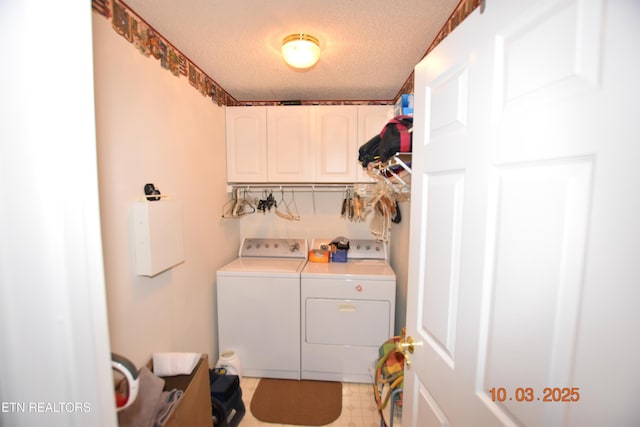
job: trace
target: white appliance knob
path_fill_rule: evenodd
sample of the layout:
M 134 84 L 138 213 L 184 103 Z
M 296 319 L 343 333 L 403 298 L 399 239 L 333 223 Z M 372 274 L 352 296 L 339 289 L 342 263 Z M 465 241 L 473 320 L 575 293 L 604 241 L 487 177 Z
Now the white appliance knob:
M 274 243 L 274 248 L 278 249 L 277 248 L 279 247 L 279 244 L 278 243 Z

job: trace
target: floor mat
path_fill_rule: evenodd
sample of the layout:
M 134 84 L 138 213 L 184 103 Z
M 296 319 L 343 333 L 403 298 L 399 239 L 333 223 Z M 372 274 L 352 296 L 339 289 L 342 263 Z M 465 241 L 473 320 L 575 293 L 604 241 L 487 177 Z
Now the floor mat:
M 334 421 L 340 416 L 342 409 L 342 384 L 337 382 L 300 380 L 292 380 L 261 378 L 251 400 L 250 408 L 253 415 L 258 420 L 271 423 L 313 426 L 320 426 L 328 424 Z

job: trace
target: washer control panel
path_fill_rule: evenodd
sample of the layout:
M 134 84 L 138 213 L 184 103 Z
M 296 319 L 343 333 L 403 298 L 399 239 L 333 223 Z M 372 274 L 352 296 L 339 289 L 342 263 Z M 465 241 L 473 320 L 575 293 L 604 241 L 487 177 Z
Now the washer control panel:
M 263 257 L 286 258 L 307 258 L 308 254 L 308 247 L 305 239 L 269 238 L 244 238 L 239 251 L 239 257 Z

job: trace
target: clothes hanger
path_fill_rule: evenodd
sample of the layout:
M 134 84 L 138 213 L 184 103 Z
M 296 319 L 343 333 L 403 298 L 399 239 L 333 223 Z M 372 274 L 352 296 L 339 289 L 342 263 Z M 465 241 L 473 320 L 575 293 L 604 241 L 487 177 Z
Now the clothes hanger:
M 237 189 L 238 194 L 237 196 L 239 200 L 234 207 L 233 213 L 233 217 L 239 217 L 254 213 L 256 210 L 255 206 L 253 205 L 247 197 L 246 189 L 244 190 L 242 200 L 239 199 L 241 189 Z M 245 209 L 247 208 L 251 209 L 248 211 Z
M 300 220 L 300 216 L 292 212 L 290 206 L 291 201 L 295 204 L 293 193 L 293 189 L 291 190 L 292 194 L 292 199 L 288 204 L 284 198 L 284 191 L 285 190 L 281 189 L 281 199 L 280 203 L 276 207 L 275 211 L 276 215 L 280 217 L 291 221 L 295 221 Z M 286 208 L 282 211 L 282 207 Z M 297 212 L 297 205 L 296 210 Z
M 291 190 L 291 199 L 290 201 L 286 203 L 287 213 L 291 216 L 292 220 L 300 220 L 301 217 L 300 217 L 298 209 L 295 200 L 294 190 L 292 188 Z M 291 211 L 291 205 L 292 203 L 295 210 L 296 211 Z

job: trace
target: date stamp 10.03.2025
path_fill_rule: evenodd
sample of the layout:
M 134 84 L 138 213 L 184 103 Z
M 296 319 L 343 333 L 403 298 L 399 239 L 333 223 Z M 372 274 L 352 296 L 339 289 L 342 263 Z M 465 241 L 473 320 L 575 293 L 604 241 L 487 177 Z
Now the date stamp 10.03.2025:
M 497 402 L 515 401 L 518 402 L 578 402 L 580 399 L 580 391 L 579 387 L 546 387 L 541 390 L 537 390 L 531 387 L 518 387 L 512 390 L 502 387 L 492 387 L 489 391 L 492 401 Z

